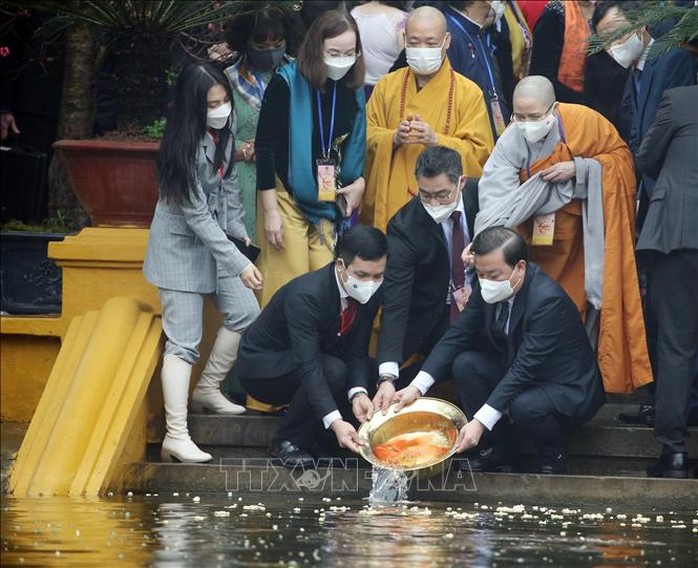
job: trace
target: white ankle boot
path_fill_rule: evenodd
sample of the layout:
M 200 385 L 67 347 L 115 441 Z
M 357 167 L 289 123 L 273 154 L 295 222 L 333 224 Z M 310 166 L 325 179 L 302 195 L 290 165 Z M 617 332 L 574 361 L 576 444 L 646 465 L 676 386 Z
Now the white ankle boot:
M 239 333 L 230 331 L 222 326 L 219 330 L 206 365 L 192 394 L 191 408 L 194 413 L 213 413 L 221 415 L 238 415 L 246 412 L 245 407 L 232 403 L 222 394 L 220 387 L 237 358 L 237 351 L 241 337 Z
M 177 460 L 181 462 L 197 463 L 210 461 L 213 456 L 200 450 L 189 436 L 187 424 L 187 404 L 191 371 L 191 365 L 173 355 L 165 355 L 161 373 L 167 432 L 162 444 L 161 457 L 163 461 L 172 461 Z

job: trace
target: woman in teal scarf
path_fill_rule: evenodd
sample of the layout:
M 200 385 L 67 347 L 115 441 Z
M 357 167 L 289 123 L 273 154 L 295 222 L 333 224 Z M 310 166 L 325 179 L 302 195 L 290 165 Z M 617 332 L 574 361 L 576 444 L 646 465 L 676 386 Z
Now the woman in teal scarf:
M 321 267 L 333 260 L 333 250 L 337 232 L 347 225 L 352 212 L 359 209 L 365 186 L 363 172 L 365 149 L 365 101 L 363 92 L 364 66 L 358 29 L 352 17 L 346 11 L 328 11 L 316 19 L 310 28 L 296 60 L 279 69 L 268 85 L 261 108 L 256 137 L 258 207 L 257 212 L 258 240 L 262 251 L 258 263 L 265 285 L 259 297 L 262 306 L 266 305 L 276 290 L 295 277 Z

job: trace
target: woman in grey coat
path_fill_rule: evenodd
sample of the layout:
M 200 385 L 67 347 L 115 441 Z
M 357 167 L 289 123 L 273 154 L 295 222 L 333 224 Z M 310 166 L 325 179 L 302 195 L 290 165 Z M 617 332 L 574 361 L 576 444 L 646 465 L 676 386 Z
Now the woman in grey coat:
M 232 111 L 230 86 L 224 75 L 207 63 L 195 63 L 184 69 L 177 81 L 174 104 L 168 119 L 157 162 L 157 171 L 160 196 L 151 226 L 147 252 L 143 268 L 146 279 L 158 287 L 163 316 L 163 329 L 167 338 L 161 376 L 167 428 L 161 451 L 163 461 L 204 462 L 212 459 L 211 455 L 200 450 L 189 436 L 187 425 L 187 403 L 192 365 L 199 359 L 198 346 L 202 336 L 202 319 L 204 295 L 211 294 L 224 319 L 215 341 L 208 361 L 192 394 L 192 411 L 232 415 L 243 413 L 246 409 L 227 400 L 220 391 L 220 385 L 235 361 L 241 333 L 258 316 L 259 308 L 252 289 L 261 289 L 262 281 L 259 271 L 227 237 L 232 236 L 250 242 L 242 220 L 243 214 L 233 159 Z

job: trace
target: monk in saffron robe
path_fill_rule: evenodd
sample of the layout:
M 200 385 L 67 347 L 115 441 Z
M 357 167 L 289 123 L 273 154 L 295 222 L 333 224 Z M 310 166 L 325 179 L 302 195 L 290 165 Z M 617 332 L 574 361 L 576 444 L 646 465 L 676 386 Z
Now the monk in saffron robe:
M 378 82 L 367 105 L 367 129 L 366 186 L 361 212 L 361 221 L 385 231 L 390 218 L 417 193 L 417 182 L 414 175 L 416 160 L 426 146 L 443 145 L 458 151 L 461 156 L 465 175 L 479 178 L 484 163 L 493 147 L 493 140 L 487 111 L 481 89 L 476 84 L 453 71 L 445 55 L 450 43 L 450 37 L 443 14 L 433 7 L 425 6 L 413 11 L 406 24 L 406 52 L 408 67 L 387 75 Z
M 612 125 L 598 113 L 584 106 L 556 102 L 552 82 L 541 76 L 530 76 L 521 80 L 515 89 L 513 122 L 498 141 L 485 167 L 479 186 L 479 211 L 475 224 L 475 234 L 488 226 L 502 225 L 517 229 L 530 245 L 530 259 L 561 284 L 586 319 L 592 340 L 597 340 L 598 361 L 606 392 L 627 393 L 653 380 L 648 357 L 634 252 L 635 177 L 631 153 Z

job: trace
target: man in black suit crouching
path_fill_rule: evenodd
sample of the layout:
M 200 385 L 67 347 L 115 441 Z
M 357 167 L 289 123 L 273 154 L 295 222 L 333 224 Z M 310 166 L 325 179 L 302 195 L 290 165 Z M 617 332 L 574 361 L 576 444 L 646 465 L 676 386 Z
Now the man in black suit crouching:
M 379 295 L 375 294 L 381 285 L 386 264 L 387 240 L 380 230 L 358 224 L 346 231 L 337 245 L 334 262 L 316 271 L 295 278 L 276 293 L 255 322 L 248 327 L 241 340 L 236 368 L 239 377 L 246 391 L 257 400 L 274 405 L 291 404 L 270 449 L 270 454 L 281 459 L 287 467 L 311 467 L 314 463 L 311 449 L 317 437 L 318 421 L 333 431 L 340 445 L 358 453 L 360 443 L 355 428 L 343 419 L 336 402 L 343 392 L 348 395 L 354 416 L 361 422 L 373 415 L 373 407 L 367 392 L 369 370 L 368 347 L 372 324 L 380 302 Z
M 470 242 L 477 208 L 477 178 L 465 179 L 461 157 L 454 149 L 435 145 L 424 150 L 417 159 L 415 173 L 418 184 L 418 195 L 399 210 L 389 222 L 387 233 L 389 248 L 385 282 L 383 286 L 383 310 L 378 341 L 378 391 L 374 399 L 374 409 L 378 410 L 389 405 L 395 392 L 394 382 L 399 379 L 403 386 L 411 380 L 419 369 L 419 363 L 410 364 L 409 360 L 415 355 L 426 357 L 449 326 L 449 321 L 454 321 L 465 303 L 471 289 L 461 255 Z
M 422 396 L 434 382 L 452 376 L 456 380 L 462 405 L 469 420 L 459 434 L 459 451 L 477 448 L 468 455 L 470 469 L 484 471 L 506 471 L 515 458 L 512 422 L 518 433 L 533 439 L 540 459 L 540 474 L 566 473 L 567 457 L 562 429 L 563 424 L 579 425 L 589 420 L 604 403 L 603 387 L 595 356 L 576 307 L 560 286 L 533 263 L 527 262 L 527 246 L 519 234 L 503 227 L 491 227 L 476 235 L 470 249 L 478 278 L 467 306 L 455 324 L 446 332 L 409 386 L 395 394 L 399 408 Z

